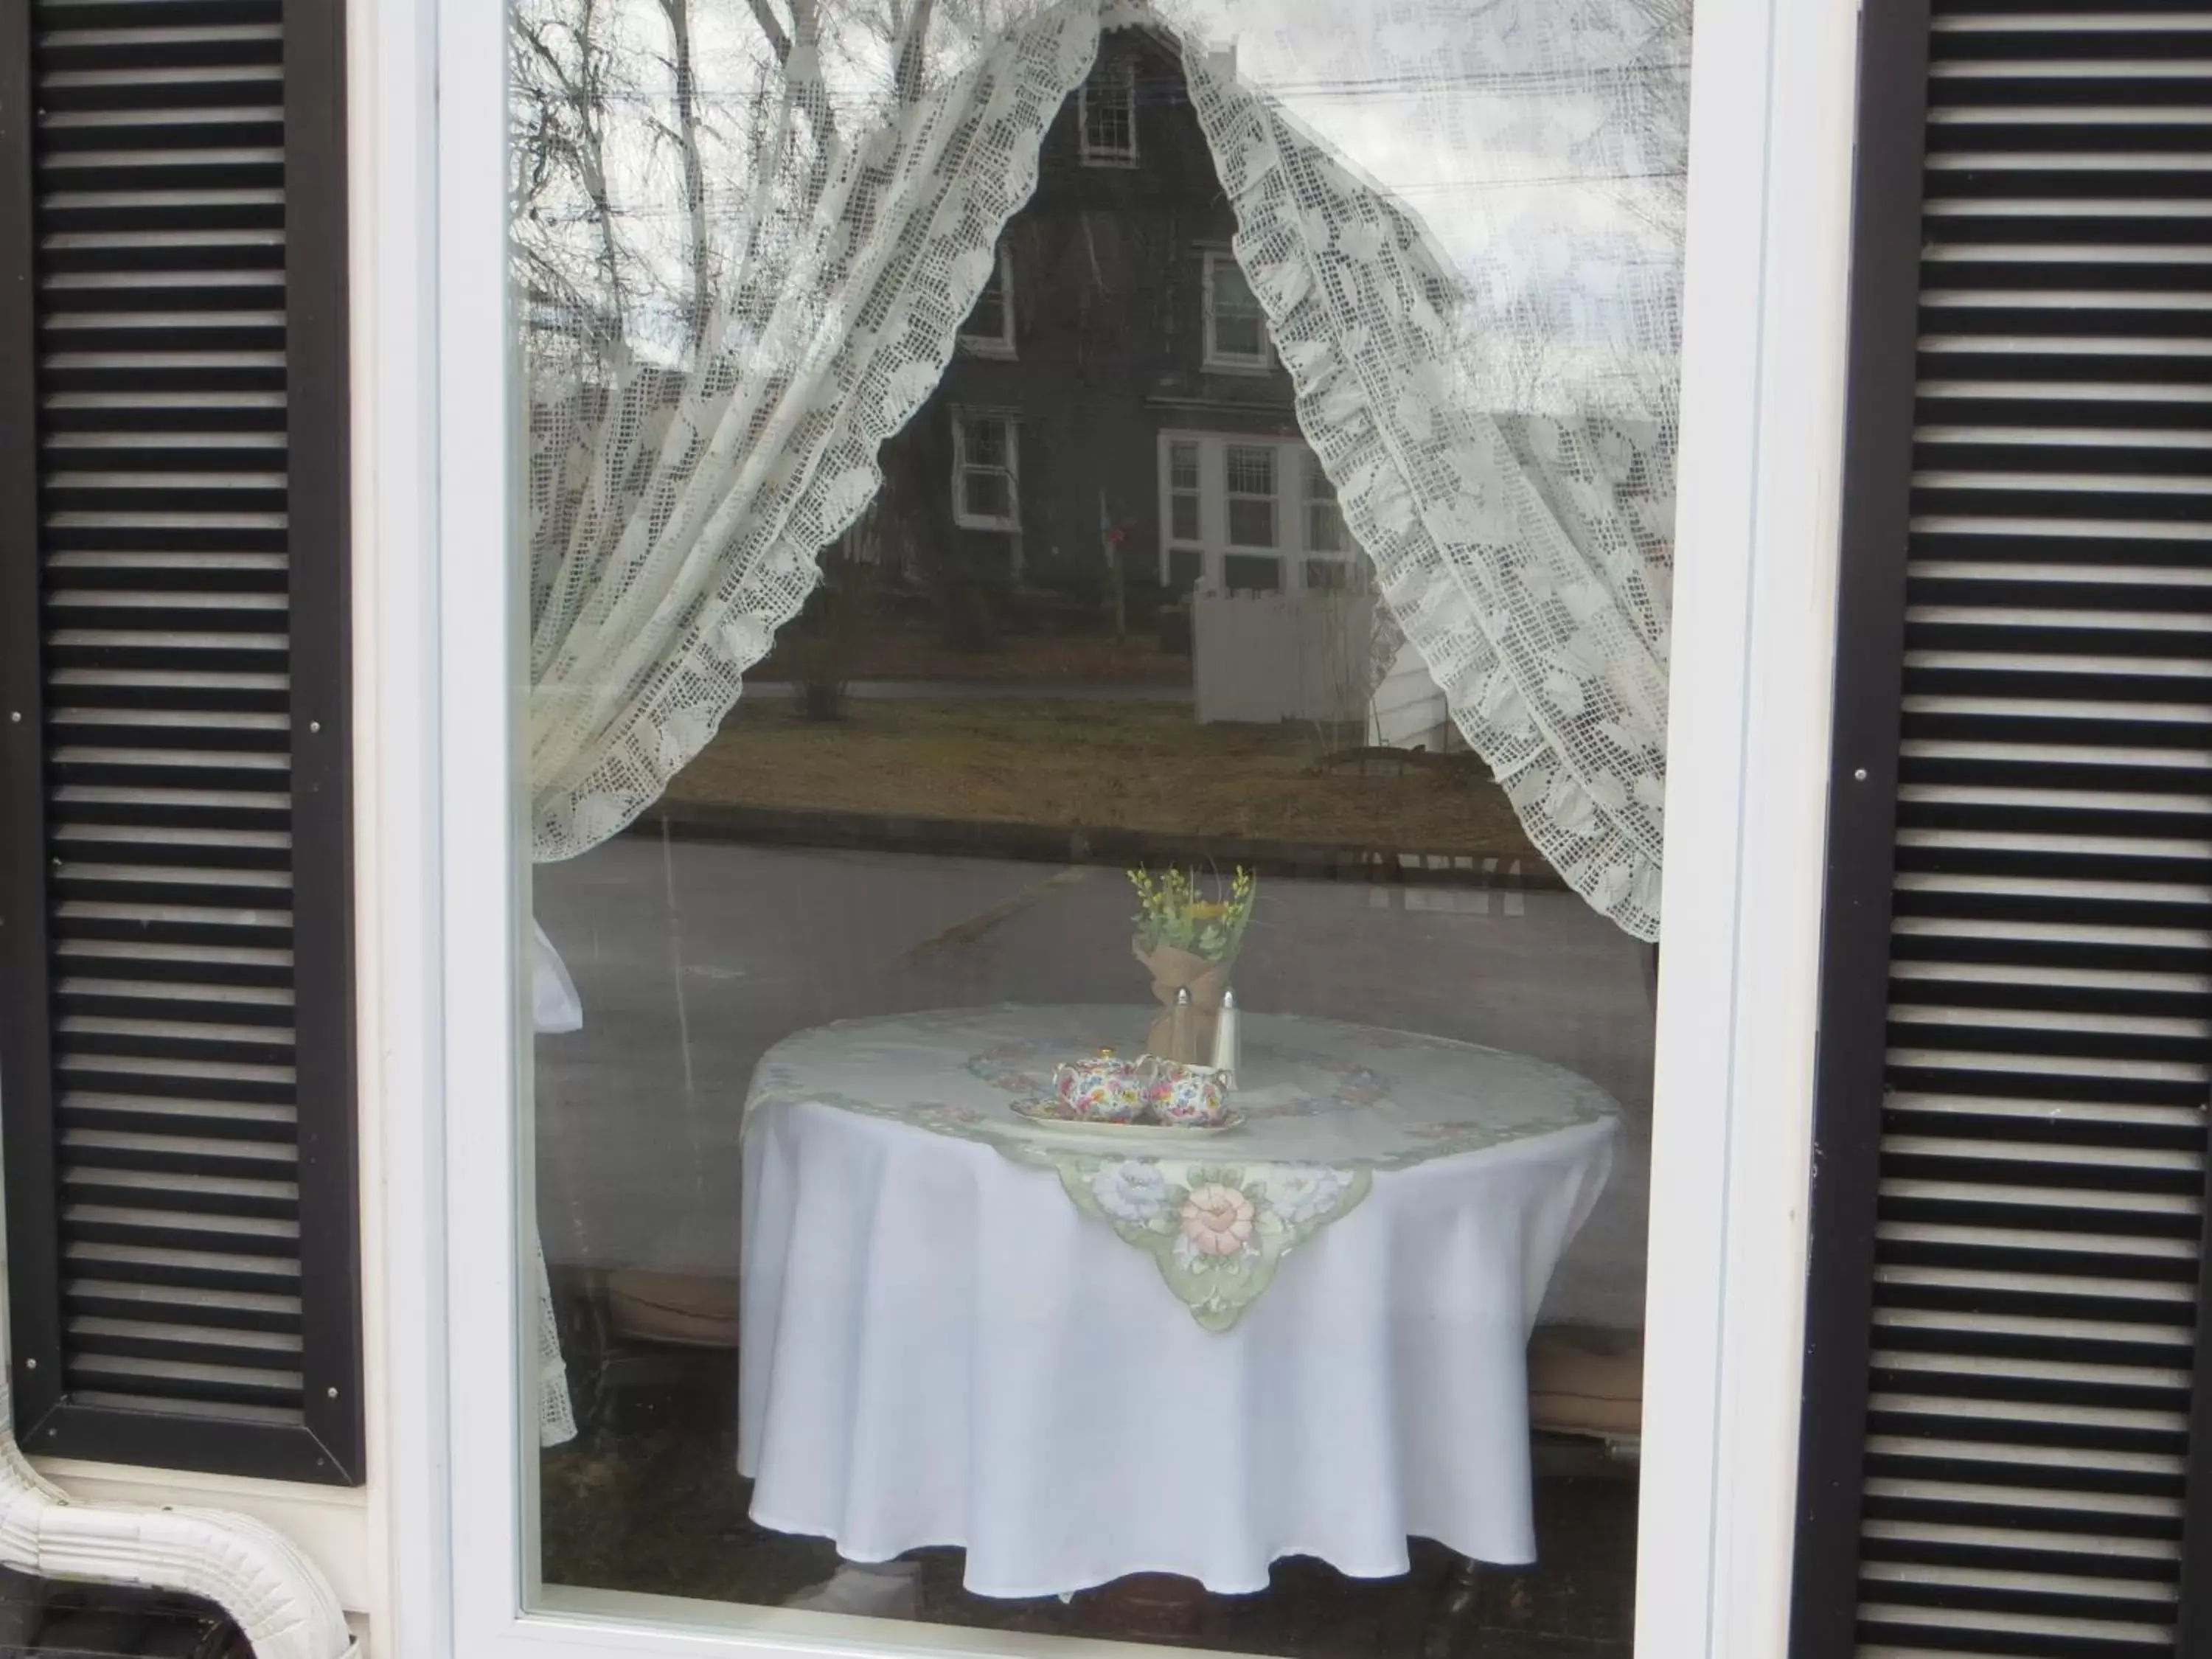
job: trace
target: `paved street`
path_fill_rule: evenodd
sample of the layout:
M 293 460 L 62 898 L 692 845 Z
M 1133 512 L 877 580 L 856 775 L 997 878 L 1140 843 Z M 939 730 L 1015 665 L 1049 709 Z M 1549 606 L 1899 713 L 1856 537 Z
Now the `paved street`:
M 1127 952 L 1129 890 L 1117 871 L 1006 861 L 708 844 L 624 836 L 572 862 L 538 867 L 537 915 L 571 968 L 586 1011 L 583 1030 L 537 1042 L 539 1208 L 544 1242 L 552 1261 L 734 1273 L 738 1239 L 738 1110 L 757 1058 L 781 1036 L 837 1018 L 997 1001 L 1144 1001 L 1145 975 Z M 1487 892 L 1274 879 L 1265 883 L 1236 980 L 1247 1009 L 1310 1013 L 1434 1033 L 1530 1053 L 1585 1073 L 1620 1099 L 1628 1116 L 1608 1192 L 1554 1280 L 1543 1316 L 1619 1326 L 1641 1324 L 1649 1167 L 1652 1036 L 1649 951 L 1567 894 Z

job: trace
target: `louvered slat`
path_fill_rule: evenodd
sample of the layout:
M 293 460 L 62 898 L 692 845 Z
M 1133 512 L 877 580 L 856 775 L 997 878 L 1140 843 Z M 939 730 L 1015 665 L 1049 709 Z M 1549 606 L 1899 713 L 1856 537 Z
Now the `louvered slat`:
M 2212 5 L 2097 8 L 2019 0 L 1934 0 L 1930 27 L 1899 757 L 1867 1399 L 1857 1495 L 1856 1652 L 1868 1656 L 2153 1656 L 2178 1651 L 2212 1046 Z
M 45 0 L 34 7 L 36 289 L 49 880 L 64 1389 L 71 1400 L 280 1423 L 303 1422 L 289 779 L 291 766 L 283 39 L 278 0 L 164 6 Z

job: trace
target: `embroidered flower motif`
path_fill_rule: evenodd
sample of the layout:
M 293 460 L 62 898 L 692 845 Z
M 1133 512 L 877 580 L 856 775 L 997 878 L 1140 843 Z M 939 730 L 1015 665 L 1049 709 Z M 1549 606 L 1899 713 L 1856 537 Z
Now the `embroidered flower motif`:
M 1213 1182 L 1191 1190 L 1181 1208 L 1182 1236 L 1200 1256 L 1214 1257 L 1241 1255 L 1252 1248 L 1257 1217 L 1253 1201 L 1240 1188 Z
M 948 1103 L 927 1103 L 916 1107 L 911 1114 L 915 1120 L 926 1126 L 934 1125 L 951 1128 L 974 1125 L 983 1121 L 984 1115 L 972 1107 Z
M 1328 1214 L 1339 1204 L 1350 1184 L 1348 1178 L 1338 1170 L 1322 1166 L 1283 1165 L 1268 1171 L 1268 1199 L 1273 1208 L 1291 1225 L 1303 1224 Z
M 1147 1226 L 1164 1212 L 1167 1201 L 1167 1182 L 1156 1164 L 1121 1160 L 1104 1164 L 1091 1174 L 1089 1182 L 1092 1194 L 1106 1215 L 1115 1221 Z

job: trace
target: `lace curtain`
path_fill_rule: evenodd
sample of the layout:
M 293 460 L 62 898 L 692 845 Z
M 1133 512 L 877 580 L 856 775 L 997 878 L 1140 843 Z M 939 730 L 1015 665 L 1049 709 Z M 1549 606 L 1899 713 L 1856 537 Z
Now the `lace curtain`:
M 710 738 L 779 627 L 797 613 L 817 580 L 818 553 L 860 514 L 881 484 L 876 453 L 929 396 L 951 357 L 957 329 L 992 272 L 1000 229 L 1033 191 L 1043 132 L 1096 52 L 1095 16 L 1082 4 L 1057 6 L 1007 30 L 940 85 L 916 84 L 932 8 L 916 0 L 906 33 L 870 64 L 811 32 L 807 6 L 757 91 L 766 129 L 727 149 L 741 185 L 725 210 L 706 210 L 711 181 L 685 149 L 677 258 L 623 245 L 604 206 L 610 168 L 600 167 L 596 214 L 609 242 L 566 306 L 548 301 L 531 316 L 528 505 L 532 590 L 528 732 L 534 854 L 541 862 L 580 854 L 627 825 Z M 574 251 L 547 237 L 556 252 L 526 264 L 526 283 L 579 264 Z M 656 280 L 676 297 L 652 305 Z
M 1158 7 L 1068 0 L 1007 29 L 932 88 L 912 84 L 908 39 L 868 59 L 847 40 L 794 37 L 757 93 L 772 116 L 729 163 L 716 213 L 690 212 L 693 257 L 588 258 L 590 300 L 533 315 L 530 483 L 532 832 L 538 859 L 574 856 L 629 823 L 705 743 L 817 578 L 818 556 L 879 488 L 875 452 L 935 387 L 1006 221 L 1031 192 L 1042 132 L 1092 59 L 1101 22 L 1180 35 L 1193 99 L 1240 226 L 1235 246 L 1297 388 L 1300 421 L 1376 568 L 1387 623 L 1415 647 L 1471 745 L 1492 765 L 1539 849 L 1580 895 L 1637 936 L 1657 936 L 1688 26 L 1680 0 L 1486 0 L 1346 8 L 1330 0 L 1166 0 Z M 686 180 L 646 184 L 671 204 Z M 1431 227 L 1419 209 L 1431 197 L 1449 217 Z
M 1594 907 L 1641 939 L 1658 937 L 1678 362 L 1681 205 L 1686 163 L 1688 7 L 1650 0 L 1529 0 L 1357 9 L 1279 0 L 1274 33 L 1243 36 L 1232 58 L 1202 45 L 1203 8 L 1185 20 L 1185 76 L 1240 227 L 1234 245 L 1297 391 L 1299 419 L 1375 571 L 1390 621 L 1416 648 L 1470 745 L 1490 763 L 1546 860 Z M 1431 189 L 1451 219 L 1445 237 L 1423 222 L 1415 201 Z M 1309 125 L 1294 107 L 1322 65 L 1330 77 Z M 1365 174 L 1361 158 L 1388 172 L 1388 187 Z

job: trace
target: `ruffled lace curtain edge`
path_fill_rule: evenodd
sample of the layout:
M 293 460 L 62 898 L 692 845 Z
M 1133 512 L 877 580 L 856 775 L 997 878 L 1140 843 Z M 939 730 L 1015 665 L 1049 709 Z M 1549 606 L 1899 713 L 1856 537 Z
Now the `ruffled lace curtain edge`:
M 1024 143 L 975 147 L 1000 154 L 1005 165 L 999 175 L 967 181 L 969 191 L 991 194 L 995 203 L 981 216 L 991 228 L 945 262 L 951 278 L 951 323 L 904 362 L 884 374 L 890 393 L 872 406 L 856 399 L 847 410 L 844 447 L 865 451 L 866 461 L 821 482 L 821 489 L 836 492 L 826 536 L 812 548 L 779 550 L 803 560 L 818 580 L 820 551 L 860 518 L 881 489 L 880 446 L 905 426 L 939 384 L 957 348 L 957 328 L 990 279 L 1003 227 L 1035 193 L 1044 136 L 1060 106 L 1090 72 L 1100 32 L 1091 0 L 1054 7 L 1001 44 L 1002 69 L 1048 64 L 1050 70 L 1028 83 L 1028 106 L 1044 112 Z M 533 780 L 532 859 L 542 864 L 576 857 L 629 826 L 665 793 L 668 783 L 707 746 L 742 692 L 740 689 L 678 708 L 641 706 L 623 721 L 625 736 L 581 780 L 543 789 Z M 812 581 L 786 605 L 726 619 L 708 637 L 694 638 L 690 652 L 718 653 L 737 677 L 768 654 L 776 632 L 799 614 Z M 1057 50 L 1025 58 L 1018 48 L 1021 38 L 1050 31 Z M 657 781 L 643 789 L 623 781 L 637 769 Z M 986 71 L 981 63 L 961 78 L 971 83 Z

